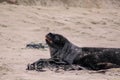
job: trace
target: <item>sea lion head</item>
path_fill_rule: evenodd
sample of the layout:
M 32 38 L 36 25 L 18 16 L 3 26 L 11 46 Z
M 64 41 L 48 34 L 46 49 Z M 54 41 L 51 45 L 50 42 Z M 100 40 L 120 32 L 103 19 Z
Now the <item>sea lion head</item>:
M 69 41 L 66 39 L 66 38 L 59 34 L 52 33 L 48 33 L 45 37 L 47 38 L 45 39 L 47 44 L 48 44 L 49 47 L 57 48 L 61 48 L 65 46 L 63 45 L 67 44 L 65 43 Z

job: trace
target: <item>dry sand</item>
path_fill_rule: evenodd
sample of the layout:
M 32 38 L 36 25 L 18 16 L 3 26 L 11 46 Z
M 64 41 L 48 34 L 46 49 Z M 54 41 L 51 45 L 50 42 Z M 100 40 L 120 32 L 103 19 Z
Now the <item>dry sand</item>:
M 0 80 L 120 80 L 120 69 L 110 69 L 105 73 L 98 73 L 94 71 L 80 70 L 82 71 L 61 71 L 57 73 L 53 71 L 47 70 L 46 72 L 28 71 L 25 70 L 28 63 L 34 62 L 40 58 L 49 58 L 49 50 L 47 49 L 38 49 L 40 50 L 33 49 L 29 49 L 25 48 L 28 43 L 34 42 L 38 42 L 45 43 L 44 39 L 45 35 L 49 32 L 53 32 L 62 34 L 67 37 L 70 41 L 79 46 L 88 46 L 109 47 L 120 47 L 120 9 L 103 9 L 93 8 L 63 7 L 56 7 L 58 8 L 53 7 L 49 8 L 50 7 L 31 6 L 13 5 L 3 5 L 5 4 L 0 4 Z

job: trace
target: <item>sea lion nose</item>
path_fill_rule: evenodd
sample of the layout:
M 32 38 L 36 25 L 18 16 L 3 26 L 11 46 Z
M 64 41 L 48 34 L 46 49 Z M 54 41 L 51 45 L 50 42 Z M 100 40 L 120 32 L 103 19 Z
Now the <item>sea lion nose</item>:
M 52 33 L 51 32 L 49 33 L 45 36 L 45 39 L 50 38 L 52 37 Z
M 54 33 L 49 32 L 51 33 L 48 33 L 48 35 L 52 35 Z
M 50 37 L 49 38 L 53 36 L 53 32 L 52 34 L 51 32 L 47 34 L 46 37 Z

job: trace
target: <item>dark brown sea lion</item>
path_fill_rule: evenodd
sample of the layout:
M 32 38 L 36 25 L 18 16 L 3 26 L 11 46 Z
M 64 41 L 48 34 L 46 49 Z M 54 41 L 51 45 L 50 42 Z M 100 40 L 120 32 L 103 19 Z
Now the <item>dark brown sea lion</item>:
M 98 70 L 112 68 L 120 67 L 120 48 L 108 48 L 92 47 L 79 47 L 73 44 L 67 39 L 63 36 L 59 34 L 52 33 L 48 33 L 46 36 L 46 40 L 45 38 L 47 44 L 48 44 L 50 50 L 50 54 L 51 58 L 49 59 L 41 59 L 33 63 L 28 65 L 27 69 L 30 70 L 40 70 L 45 67 L 56 67 L 63 66 L 61 67 L 69 66 L 69 67 L 74 69 L 78 69 L 78 67 L 76 68 L 75 66 L 79 66 L 79 69 L 83 69 Z

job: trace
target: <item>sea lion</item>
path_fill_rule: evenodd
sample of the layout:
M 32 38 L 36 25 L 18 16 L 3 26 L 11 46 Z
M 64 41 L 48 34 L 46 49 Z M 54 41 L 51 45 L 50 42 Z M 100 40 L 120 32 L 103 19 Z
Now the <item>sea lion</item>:
M 47 44 L 48 44 L 50 50 L 50 54 L 51 58 L 49 59 L 41 59 L 33 63 L 28 65 L 27 69 L 30 70 L 39 70 L 45 67 L 57 67 L 62 65 L 62 67 L 66 65 L 70 67 L 71 68 L 75 69 L 77 68 L 72 66 L 74 65 L 74 66 L 78 65 L 77 66 L 79 65 L 79 69 L 84 69 L 97 70 L 113 68 L 117 68 L 120 67 L 120 48 L 108 48 L 92 47 L 79 47 L 71 43 L 68 39 L 63 36 L 59 34 L 52 33 L 48 33 L 46 36 L 46 40 L 45 38 Z

